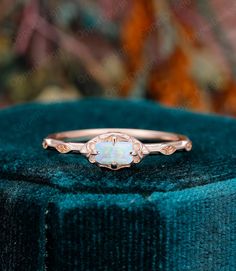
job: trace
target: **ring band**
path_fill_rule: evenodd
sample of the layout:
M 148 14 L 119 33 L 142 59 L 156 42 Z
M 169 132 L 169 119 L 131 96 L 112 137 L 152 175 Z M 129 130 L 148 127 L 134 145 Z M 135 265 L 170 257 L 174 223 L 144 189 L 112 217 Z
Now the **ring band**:
M 108 168 L 112 170 L 117 170 L 123 168 L 129 167 L 133 164 L 139 163 L 146 155 L 157 154 L 171 155 L 176 151 L 183 150 L 190 151 L 192 148 L 192 143 L 188 137 L 173 133 L 151 130 L 108 128 L 110 129 L 92 129 L 68 131 L 53 134 L 46 137 L 43 141 L 43 148 L 54 148 L 61 153 L 68 153 L 70 152 L 79 153 L 86 156 L 90 162 L 102 167 Z M 143 143 L 142 141 L 151 141 L 154 143 Z

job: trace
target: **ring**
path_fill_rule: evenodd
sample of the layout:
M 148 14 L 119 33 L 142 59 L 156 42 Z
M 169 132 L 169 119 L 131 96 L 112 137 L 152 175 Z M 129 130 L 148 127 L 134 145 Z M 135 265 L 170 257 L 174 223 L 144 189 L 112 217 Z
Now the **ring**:
M 131 165 L 139 163 L 145 156 L 153 154 L 159 154 L 170 155 L 177 151 L 183 150 L 190 151 L 192 148 L 192 143 L 188 137 L 173 133 L 150 130 L 130 129 L 125 129 L 114 128 L 110 129 L 92 129 L 68 131 L 53 134 L 46 137 L 43 141 L 43 149 L 54 148 L 59 152 L 64 154 L 69 152 L 78 153 L 86 156 L 90 162 L 95 164 L 100 167 L 104 167 L 113 170 L 130 167 Z

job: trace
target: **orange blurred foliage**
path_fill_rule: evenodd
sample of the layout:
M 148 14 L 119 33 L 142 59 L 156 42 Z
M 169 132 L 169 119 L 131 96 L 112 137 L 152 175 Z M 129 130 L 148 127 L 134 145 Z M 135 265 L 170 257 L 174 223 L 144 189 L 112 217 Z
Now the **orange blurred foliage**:
M 153 99 L 168 106 L 184 107 L 200 111 L 216 111 L 216 112 L 236 115 L 236 84 L 230 75 L 225 87 L 212 93 L 206 89 L 202 89 L 201 84 L 195 80 L 190 72 L 191 65 L 191 61 L 189 52 L 186 48 L 192 47 L 193 51 L 201 50 L 205 45 L 195 38 L 195 32 L 190 26 L 185 24 L 169 11 L 173 23 L 172 27 L 175 28 L 182 42 L 175 44 L 173 51 L 167 58 L 152 66 L 148 77 L 147 88 L 148 96 Z M 125 21 L 121 33 L 121 39 L 126 57 L 126 64 L 127 72 L 132 75 L 138 72 L 145 63 L 145 55 L 144 50 L 150 30 L 152 30 L 159 13 L 154 8 L 153 1 L 137 0 L 133 2 L 132 9 L 128 17 Z M 128 95 L 136 76 L 132 76 L 124 82 L 121 92 L 122 95 Z

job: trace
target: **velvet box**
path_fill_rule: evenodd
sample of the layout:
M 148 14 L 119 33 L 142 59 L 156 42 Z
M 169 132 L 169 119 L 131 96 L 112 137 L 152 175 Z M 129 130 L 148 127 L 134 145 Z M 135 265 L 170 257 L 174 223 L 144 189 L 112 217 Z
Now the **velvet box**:
M 91 99 L 50 105 L 32 104 L 18 106 L 0 111 L 0 271 L 40 271 L 44 270 L 111 271 L 236 271 L 236 120 L 231 118 L 196 114 L 180 110 L 166 108 L 150 102 L 140 101 L 112 101 Z M 60 154 L 55 151 L 44 150 L 41 145 L 42 139 L 50 133 L 65 130 L 111 127 L 154 129 L 186 134 L 193 142 L 193 150 L 189 152 L 181 152 L 168 156 L 148 156 L 139 164 L 132 168 L 119 171 L 111 171 L 97 167 L 78 154 Z

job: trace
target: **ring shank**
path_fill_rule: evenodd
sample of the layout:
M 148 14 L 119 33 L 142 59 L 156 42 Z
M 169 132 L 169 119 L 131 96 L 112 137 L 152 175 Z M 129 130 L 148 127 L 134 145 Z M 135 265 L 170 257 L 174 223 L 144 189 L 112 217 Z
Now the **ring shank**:
M 113 128 L 109 129 L 110 128 L 102 129 L 104 128 L 100 129 L 90 129 L 80 130 L 68 131 L 54 134 L 50 136 L 52 138 L 61 140 L 70 139 L 77 138 L 75 139 L 85 138 L 90 139 L 93 137 L 103 134 L 113 132 L 128 134 L 129 135 L 137 138 L 141 140 L 167 140 L 174 141 L 178 140 L 183 139 L 184 136 L 172 133 L 157 131 L 152 130 L 134 129 Z
M 141 140 L 166 141 L 162 143 L 156 143 L 144 144 L 147 149 L 148 149 L 150 154 L 160 153 L 164 146 L 168 147 L 170 146 L 178 150 L 184 149 L 186 150 L 190 150 L 192 145 L 188 137 L 181 135 L 173 133 L 159 131 L 138 129 L 113 128 L 92 129 L 76 130 L 57 133 L 50 135 L 46 138 L 45 137 L 44 143 L 47 147 L 51 147 L 56 148 L 60 144 L 68 145 L 70 148 L 70 150 L 79 152 L 83 147 L 85 143 L 73 142 L 73 139 L 80 140 L 90 139 L 99 135 L 109 133 L 121 133 L 129 135 Z

